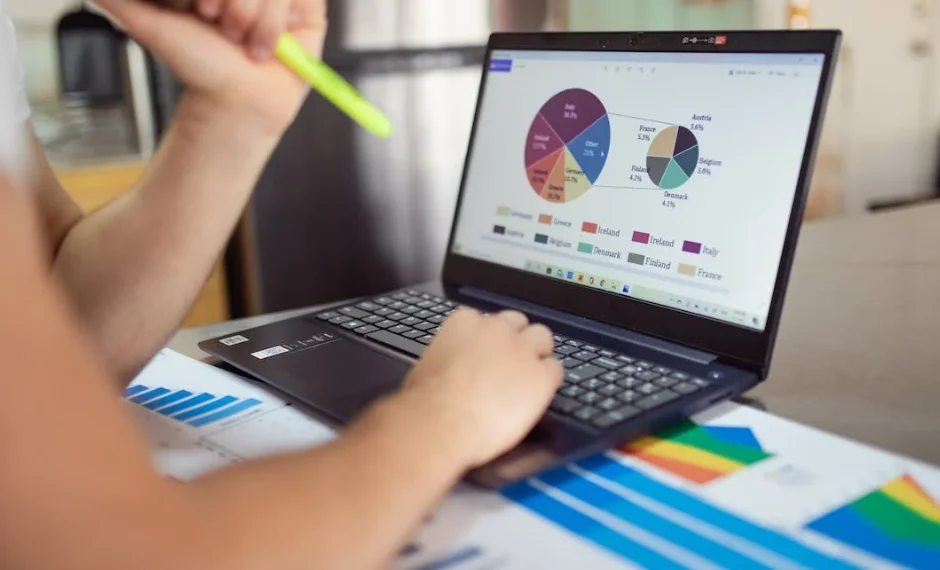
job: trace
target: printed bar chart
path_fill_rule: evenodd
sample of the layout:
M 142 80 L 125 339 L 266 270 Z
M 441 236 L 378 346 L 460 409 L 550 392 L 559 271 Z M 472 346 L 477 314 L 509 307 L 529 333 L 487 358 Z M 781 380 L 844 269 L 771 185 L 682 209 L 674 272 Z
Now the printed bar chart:
M 144 385 L 132 385 L 125 390 L 124 396 L 127 401 L 133 403 L 162 415 L 195 427 L 208 426 L 236 416 L 263 404 L 260 400 L 249 398 L 242 399 L 230 395 L 218 396 L 208 393 L 195 394 L 186 390 L 173 390 L 163 387 L 152 388 Z

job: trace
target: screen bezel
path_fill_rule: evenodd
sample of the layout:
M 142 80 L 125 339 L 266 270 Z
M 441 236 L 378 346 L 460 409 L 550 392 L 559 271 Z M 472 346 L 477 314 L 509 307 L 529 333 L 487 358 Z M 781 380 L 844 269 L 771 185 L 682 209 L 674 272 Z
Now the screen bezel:
M 700 32 L 534 33 L 495 33 L 490 37 L 456 206 L 442 276 L 445 285 L 476 287 L 657 337 L 713 353 L 729 363 L 756 371 L 763 380 L 769 366 L 805 207 L 825 109 L 831 85 L 833 63 L 841 42 L 841 32 L 833 30 L 815 31 Z M 593 289 L 454 253 L 453 248 L 467 180 L 492 53 L 499 50 L 730 53 L 803 53 L 824 56 L 823 67 L 773 292 L 764 331 L 751 329 L 620 295 Z M 726 43 L 718 45 L 700 39 L 726 35 Z M 696 44 L 682 42 L 692 37 L 698 38 Z

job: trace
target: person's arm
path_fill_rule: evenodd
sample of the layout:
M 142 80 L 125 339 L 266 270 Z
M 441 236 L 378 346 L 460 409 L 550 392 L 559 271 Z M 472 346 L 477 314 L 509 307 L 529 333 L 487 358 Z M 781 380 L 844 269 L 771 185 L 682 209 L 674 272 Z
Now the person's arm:
M 400 392 L 376 404 L 335 441 L 316 450 L 235 467 L 186 485 L 173 482 L 156 473 L 113 384 L 102 381 L 106 370 L 82 342 L 78 328 L 66 317 L 68 305 L 40 261 L 38 242 L 23 195 L 8 191 L 0 180 L 0 242 L 18 244 L 3 250 L 0 268 L 0 449 L 4 464 L 0 474 L 0 567 L 6 569 L 34 568 L 157 569 L 373 569 L 390 562 L 440 498 L 468 468 L 482 463 L 516 444 L 540 416 L 561 379 L 561 365 L 553 359 L 551 333 L 542 326 L 529 327 L 521 314 L 485 317 L 463 310 L 448 320 Z
M 246 46 L 271 45 L 286 24 L 289 10 L 295 10 L 295 35 L 318 54 L 326 24 L 323 0 L 240 0 L 236 2 L 214 2 L 219 25 L 230 39 L 192 15 L 170 13 L 132 0 L 106 0 L 102 2 L 132 34 L 157 53 L 189 85 L 171 125 L 140 183 L 100 211 L 85 217 L 60 186 L 33 136 L 33 193 L 38 199 L 48 253 L 54 257 L 53 270 L 63 283 L 84 331 L 121 384 L 127 382 L 179 326 L 219 257 L 279 137 L 292 120 L 308 89 L 277 61 L 254 62 L 245 54 Z

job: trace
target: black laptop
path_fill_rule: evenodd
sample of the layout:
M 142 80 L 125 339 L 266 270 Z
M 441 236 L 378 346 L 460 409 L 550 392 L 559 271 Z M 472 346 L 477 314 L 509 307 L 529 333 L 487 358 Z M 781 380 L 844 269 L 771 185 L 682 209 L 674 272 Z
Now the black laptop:
M 395 390 L 451 312 L 463 304 L 488 312 L 515 308 L 550 326 L 555 335 L 555 354 L 566 370 L 565 379 L 543 420 L 519 447 L 471 474 L 469 479 L 488 486 L 500 486 L 554 465 L 625 442 L 749 390 L 767 377 L 807 194 L 840 36 L 837 31 L 497 34 L 490 38 L 457 206 L 440 282 L 343 303 L 322 311 L 200 343 L 201 348 L 289 395 L 326 419 L 345 424 L 376 399 Z

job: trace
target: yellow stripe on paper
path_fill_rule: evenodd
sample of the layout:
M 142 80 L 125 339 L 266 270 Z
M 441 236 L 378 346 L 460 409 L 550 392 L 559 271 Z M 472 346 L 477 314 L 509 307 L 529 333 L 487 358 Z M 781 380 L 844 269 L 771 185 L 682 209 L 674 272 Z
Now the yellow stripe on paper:
M 722 457 L 687 445 L 653 437 L 644 437 L 627 446 L 630 451 L 641 452 L 695 465 L 724 473 L 736 471 L 743 468 L 745 464 Z
M 896 501 L 913 511 L 930 520 L 940 523 L 940 508 L 937 504 L 924 494 L 924 492 L 905 478 L 900 478 L 882 487 L 881 491 Z

